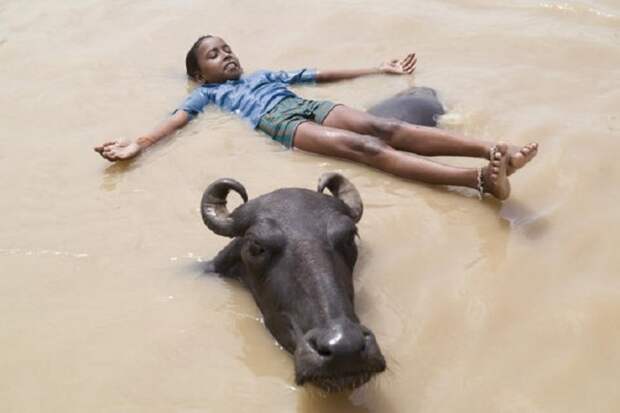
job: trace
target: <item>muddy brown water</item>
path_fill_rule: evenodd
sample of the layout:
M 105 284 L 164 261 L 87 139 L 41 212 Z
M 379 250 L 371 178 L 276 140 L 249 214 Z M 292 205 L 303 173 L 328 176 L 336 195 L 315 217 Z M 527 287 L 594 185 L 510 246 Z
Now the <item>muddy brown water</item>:
M 616 0 L 518 1 L 501 3 L 488 0 L 296 1 L 4 1 L 0 1 L 0 409 L 4 412 L 607 412 L 620 411 L 620 254 L 619 169 L 616 157 L 620 150 L 620 5 Z M 513 177 L 513 197 L 503 204 L 478 200 L 471 192 L 407 182 L 354 164 L 282 149 L 232 116 L 211 109 L 182 132 L 129 165 L 108 165 L 90 148 L 111 137 L 140 135 L 161 120 L 183 99 L 190 87 L 183 75 L 184 54 L 195 38 L 204 33 L 218 33 L 232 44 L 247 71 L 263 68 L 358 68 L 415 50 L 420 58 L 415 77 L 380 76 L 295 90 L 309 98 L 329 98 L 361 109 L 412 84 L 436 87 L 450 110 L 442 125 L 468 135 L 523 144 L 536 139 L 541 145 L 540 157 Z M 293 384 L 292 361 L 265 331 L 251 297 L 237 284 L 200 274 L 200 265 L 228 241 L 207 231 L 199 219 L 198 202 L 207 183 L 226 175 L 241 180 L 252 197 L 286 185 L 313 188 L 321 172 L 341 171 L 357 185 L 365 203 L 356 280 L 358 315 L 376 332 L 390 369 L 370 384 L 351 393 L 329 396 Z M 478 161 L 458 160 L 458 164 L 477 165 Z

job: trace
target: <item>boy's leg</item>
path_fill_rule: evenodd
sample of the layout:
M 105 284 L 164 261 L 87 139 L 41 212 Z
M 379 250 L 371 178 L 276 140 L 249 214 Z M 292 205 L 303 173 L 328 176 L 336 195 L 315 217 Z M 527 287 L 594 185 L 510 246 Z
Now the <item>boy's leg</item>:
M 489 159 L 492 147 L 496 146 L 494 142 L 468 138 L 452 132 L 436 128 L 413 125 L 397 120 L 385 119 L 342 105 L 335 106 L 324 121 L 322 125 L 379 137 L 387 144 L 397 149 L 403 150 L 426 156 L 465 156 Z M 508 175 L 523 166 L 535 156 L 537 151 L 537 144 L 533 143 L 520 148 L 516 146 L 509 147 L 509 158 Z
M 293 144 L 296 148 L 310 152 L 351 160 L 365 164 L 400 177 L 432 184 L 437 184 L 461 186 L 477 189 L 480 183 L 478 176 L 480 171 L 476 168 L 465 168 L 449 166 L 415 156 L 395 149 L 378 138 L 349 131 L 320 125 L 312 122 L 304 122 L 297 127 Z M 496 157 L 486 167 L 482 168 L 482 183 L 485 191 L 500 199 L 506 199 L 510 192 L 510 185 L 506 174 L 507 162 L 508 162 L 506 145 L 499 145 L 500 149 L 496 153 Z
M 362 134 L 376 136 L 392 147 L 425 156 L 461 156 L 476 157 L 488 159 L 493 142 L 470 139 L 453 133 L 436 128 L 413 125 L 398 120 L 381 118 L 343 105 L 339 105 L 333 108 L 322 124 L 326 126 L 353 131 Z

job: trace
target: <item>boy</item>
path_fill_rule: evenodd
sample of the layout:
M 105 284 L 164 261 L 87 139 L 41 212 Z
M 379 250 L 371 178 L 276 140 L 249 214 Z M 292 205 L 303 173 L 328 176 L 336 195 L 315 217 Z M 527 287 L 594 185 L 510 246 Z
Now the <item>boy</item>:
M 286 85 L 304 82 L 331 82 L 379 73 L 400 74 L 404 75 L 413 73 L 417 60 L 414 53 L 401 60 L 393 60 L 373 69 L 316 71 L 306 69 L 294 72 L 258 71 L 245 77 L 239 61 L 228 44 L 219 37 L 208 35 L 198 39 L 186 55 L 187 76 L 201 84 L 174 114 L 151 132 L 132 141 L 110 141 L 94 148 L 101 156 L 110 161 L 129 159 L 138 155 L 141 151 L 183 127 L 209 103 L 215 103 L 223 109 L 236 113 L 250 121 L 253 127 L 260 129 L 285 146 L 316 153 L 360 162 L 398 176 L 433 184 L 464 186 L 476 189 L 480 194 L 489 193 L 502 201 L 510 195 L 508 176 L 531 160 L 537 153 L 537 143 L 532 143 L 521 148 L 465 138 L 449 131 L 413 125 L 398 121 L 376 117 L 361 111 L 327 101 L 311 101 L 297 97 Z M 445 165 L 411 155 L 406 152 L 427 156 L 464 156 L 488 159 L 490 164 L 481 168 L 464 168 Z

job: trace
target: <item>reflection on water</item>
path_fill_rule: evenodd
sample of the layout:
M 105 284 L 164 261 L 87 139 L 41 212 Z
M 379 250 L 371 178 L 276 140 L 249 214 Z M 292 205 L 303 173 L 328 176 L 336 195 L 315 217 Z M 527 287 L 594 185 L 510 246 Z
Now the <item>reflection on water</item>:
M 612 412 L 620 410 L 619 371 L 620 258 L 617 253 L 619 153 L 620 61 L 620 9 L 617 0 L 516 1 L 501 5 L 491 0 L 412 1 L 408 0 L 319 2 L 318 8 L 292 2 L 210 1 L 208 5 L 195 2 L 9 1 L 0 4 L 0 125 L 0 216 L 0 326 L 0 411 L 5 412 L 257 412 L 507 412 Z M 362 108 L 413 85 L 437 88 L 450 111 L 441 120 L 442 127 L 487 139 L 523 144 L 536 139 L 542 146 L 536 161 L 511 177 L 513 194 L 509 202 L 479 201 L 473 192 L 407 182 L 352 163 L 285 150 L 232 116 L 210 109 L 180 133 L 134 162 L 111 165 L 96 157 L 91 147 L 113 138 L 139 136 L 155 126 L 183 100 L 190 86 L 183 75 L 185 51 L 204 31 L 224 36 L 233 46 L 247 69 L 344 68 L 367 67 L 414 49 L 420 61 L 414 77 L 382 76 L 296 89 L 304 97 L 331 100 Z M 375 332 L 390 369 L 351 394 L 327 395 L 314 388 L 295 386 L 292 357 L 274 344 L 249 293 L 238 283 L 203 273 L 203 265 L 229 241 L 206 230 L 198 208 L 203 189 L 215 179 L 229 175 L 244 183 L 251 197 L 285 186 L 315 187 L 318 176 L 333 169 L 346 175 L 357 185 L 366 206 L 360 225 L 360 256 L 355 274 L 357 311 L 362 321 Z M 440 159 L 460 165 L 480 165 L 477 160 Z
M 501 210 L 501 217 L 509 221 L 512 227 L 524 232 L 529 238 L 537 238 L 542 236 L 551 230 L 551 221 L 550 216 L 561 206 L 561 202 L 533 211 L 529 210 L 527 206 L 515 200 L 510 200 Z
M 117 187 L 118 183 L 122 181 L 124 174 L 138 167 L 139 161 L 137 160 L 134 162 L 117 162 L 109 165 L 103 170 L 102 181 L 100 188 L 106 191 L 114 191 Z
M 350 392 L 339 394 L 326 394 L 314 389 L 307 390 L 298 392 L 298 400 L 297 411 L 301 413 L 308 413 L 320 411 L 328 413 L 337 412 L 365 413 L 370 412 L 368 408 L 355 404 L 355 397 L 351 397 Z

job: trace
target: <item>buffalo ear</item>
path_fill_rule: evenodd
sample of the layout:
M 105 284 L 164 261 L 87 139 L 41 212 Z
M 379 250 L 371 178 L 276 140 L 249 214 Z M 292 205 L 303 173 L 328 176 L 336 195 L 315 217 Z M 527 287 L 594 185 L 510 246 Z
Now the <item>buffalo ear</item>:
M 236 278 L 240 276 L 241 262 L 241 256 L 240 254 L 242 242 L 242 238 L 235 238 L 211 260 L 206 263 L 205 272 L 216 273 L 224 277 Z

